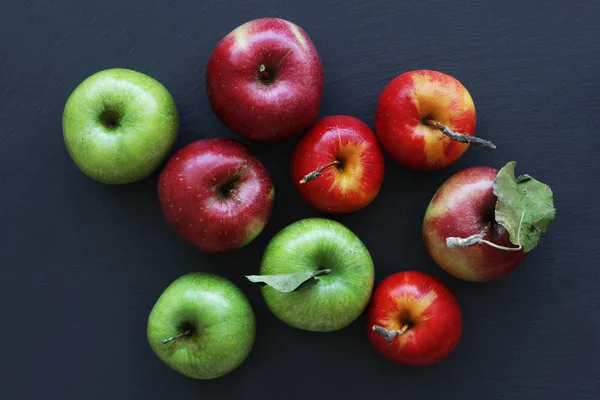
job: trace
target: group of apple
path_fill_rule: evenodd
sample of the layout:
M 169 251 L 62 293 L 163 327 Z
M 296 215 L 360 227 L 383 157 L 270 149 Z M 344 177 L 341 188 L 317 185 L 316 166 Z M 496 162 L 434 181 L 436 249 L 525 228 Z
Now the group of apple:
M 305 130 L 291 158 L 291 179 L 303 200 L 326 213 L 350 213 L 367 206 L 378 194 L 384 177 L 384 158 L 380 145 L 396 161 L 413 170 L 437 170 L 452 164 L 473 144 L 490 149 L 496 148 L 491 142 L 474 137 L 476 118 L 474 103 L 467 89 L 457 80 L 440 72 L 421 70 L 403 73 L 388 84 L 379 98 L 375 115 L 375 134 L 365 123 L 351 116 L 328 116 L 314 122 L 319 113 L 324 83 L 323 67 L 317 52 L 305 30 L 283 19 L 265 18 L 243 24 L 224 37 L 214 49 L 205 71 L 209 102 L 220 120 L 239 135 L 255 140 L 278 141 Z M 279 232 L 266 247 L 259 274 L 246 277 L 261 286 L 265 302 L 276 317 L 295 328 L 323 332 L 347 327 L 368 307 L 368 337 L 379 352 L 396 362 L 408 365 L 429 365 L 444 359 L 456 347 L 462 332 L 462 313 L 454 294 L 439 280 L 417 271 L 399 272 L 384 279 L 374 290 L 374 265 L 368 250 L 357 236 L 340 223 L 328 219 L 314 218 L 297 221 Z M 539 240 L 556 215 L 549 187 L 527 175 L 515 177 L 513 161 L 499 170 L 488 167 L 471 167 L 452 176 L 434 195 L 424 216 L 423 237 L 427 250 L 437 264 L 455 277 L 474 282 L 498 279 L 517 267 Z M 114 69 L 97 72 L 79 85 L 68 99 L 63 116 L 63 131 L 67 148 L 76 165 L 91 178 L 107 184 L 122 184 L 144 179 L 164 163 L 177 137 L 179 122 L 175 102 L 165 87 L 149 76 L 129 70 Z M 195 141 L 173 154 L 163 167 L 158 183 L 159 202 L 170 226 L 186 241 L 205 253 L 230 252 L 250 243 L 265 227 L 274 205 L 274 188 L 268 171 L 246 146 L 238 141 L 214 138 Z M 255 339 L 255 317 L 247 298 L 234 284 L 224 278 L 204 273 L 190 273 L 174 281 L 159 298 L 149 316 L 147 331 L 149 344 L 163 362 L 185 375 L 201 379 L 217 378 L 236 368 L 248 356 Z

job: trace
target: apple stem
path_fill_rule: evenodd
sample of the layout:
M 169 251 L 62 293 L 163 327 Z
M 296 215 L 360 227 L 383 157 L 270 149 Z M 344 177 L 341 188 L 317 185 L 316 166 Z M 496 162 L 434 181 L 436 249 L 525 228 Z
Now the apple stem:
M 328 163 L 318 167 L 317 169 L 304 176 L 304 178 L 298 182 L 301 184 L 304 184 L 309 182 L 319 177 L 322 173 L 322 171 L 329 167 L 340 164 L 340 161 L 336 160 L 335 160 Z
M 406 324 L 401 327 L 401 330 L 390 330 L 378 325 L 373 325 L 372 330 L 377 334 L 387 340 L 388 344 L 392 344 L 394 338 L 403 335 L 408 329 L 410 325 Z
M 450 237 L 446 238 L 446 243 L 447 247 L 452 249 L 461 248 L 466 248 L 478 244 L 485 244 L 497 249 L 507 251 L 519 251 L 523 248 L 521 244 L 521 230 L 523 219 L 525 214 L 525 210 L 523 209 L 518 229 L 518 234 L 517 239 L 518 247 L 508 247 L 496 244 L 490 241 L 483 239 L 485 236 L 485 232 L 481 232 L 477 234 L 472 235 L 466 238 L 454 237 Z
M 233 189 L 231 189 L 230 192 L 233 196 L 235 200 L 236 204 L 241 204 L 242 202 L 242 201 L 237 192 Z
M 261 74 L 261 78 L 265 81 L 269 81 L 271 78 L 269 73 L 268 73 L 264 64 L 261 64 L 259 67 L 259 73 Z
M 187 330 L 177 335 L 173 336 L 161 341 L 162 344 L 166 344 L 170 342 L 186 336 L 189 336 L 192 332 L 191 330 Z
M 490 141 L 486 140 L 476 137 L 456 132 L 452 130 L 448 127 L 436 121 L 429 119 L 427 119 L 423 122 L 428 125 L 436 128 L 442 132 L 446 136 L 455 141 L 462 143 L 466 143 L 470 144 L 490 150 L 496 149 L 496 145 Z

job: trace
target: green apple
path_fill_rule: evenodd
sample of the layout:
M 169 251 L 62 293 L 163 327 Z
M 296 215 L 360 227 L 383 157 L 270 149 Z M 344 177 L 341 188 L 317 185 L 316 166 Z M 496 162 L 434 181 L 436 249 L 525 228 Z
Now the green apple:
M 253 346 L 255 338 L 255 317 L 250 304 L 244 294 L 232 283 L 226 279 L 215 275 L 200 273 L 190 273 L 179 278 L 169 285 L 159 298 L 149 315 L 147 333 L 149 344 L 158 357 L 171 368 L 189 377 L 197 379 L 213 379 L 224 375 L 236 368 L 245 360 Z
M 264 254 L 260 270 L 261 276 L 247 277 L 252 281 L 266 284 L 262 289 L 263 296 L 270 310 L 282 321 L 296 328 L 312 331 L 334 331 L 345 327 L 351 323 L 362 313 L 369 301 L 373 287 L 374 277 L 374 267 L 372 259 L 366 247 L 354 233 L 340 223 L 328 219 L 312 218 L 296 222 L 283 229 L 269 243 Z M 294 281 L 290 287 L 290 281 Z
M 67 149 L 75 164 L 88 176 L 100 182 L 110 184 L 120 184 L 129 183 L 145 178 L 159 167 L 170 151 L 176 139 L 179 127 L 178 114 L 175 103 L 167 89 L 160 83 L 147 75 L 134 71 L 123 69 L 109 69 L 97 73 L 84 80 L 72 93 L 67 101 L 63 115 L 63 134 Z

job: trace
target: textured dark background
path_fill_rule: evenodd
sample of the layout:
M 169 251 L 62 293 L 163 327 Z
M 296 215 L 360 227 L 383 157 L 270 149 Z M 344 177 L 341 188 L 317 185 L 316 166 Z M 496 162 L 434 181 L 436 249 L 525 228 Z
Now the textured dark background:
M 596 1 L 392 1 L 339 0 L 328 3 L 278 0 L 202 1 L 87 0 L 31 1 L 0 1 L 0 187 L 2 343 L 0 371 L 0 397 L 4 399 L 75 399 L 374 398 L 596 399 L 600 396 L 599 231 L 598 208 L 600 197 L 598 166 L 600 96 L 598 27 L 600 4 Z M 438 276 L 454 290 L 464 311 L 464 336 L 453 354 L 444 363 L 424 369 L 393 365 L 374 351 L 366 337 L 364 317 L 338 333 L 318 334 L 291 329 L 269 313 L 257 289 L 244 280 L 242 275 L 257 272 L 263 249 L 274 233 L 300 218 L 322 215 L 301 201 L 288 177 L 289 158 L 297 137 L 280 144 L 250 144 L 270 170 L 277 189 L 275 212 L 264 232 L 249 247 L 228 255 L 206 256 L 188 246 L 171 231 L 161 214 L 156 193 L 157 174 L 135 185 L 108 187 L 86 178 L 72 163 L 63 144 L 60 116 L 69 93 L 87 76 L 106 67 L 125 67 L 147 73 L 164 83 L 176 100 L 182 123 L 177 148 L 199 138 L 235 136 L 212 114 L 205 91 L 204 70 L 210 51 L 225 34 L 245 21 L 264 16 L 284 17 L 307 30 L 323 59 L 326 81 L 321 115 L 342 113 L 359 117 L 372 126 L 378 93 L 398 73 L 421 68 L 440 70 L 461 80 L 473 96 L 477 109 L 478 135 L 493 140 L 500 148 L 493 153 L 473 148 L 448 170 L 425 174 L 411 173 L 387 159 L 385 183 L 370 207 L 351 215 L 336 217 L 361 237 L 375 260 L 377 281 L 398 270 L 417 269 Z M 453 172 L 477 164 L 499 167 L 511 159 L 520 160 L 519 169 L 553 186 L 559 216 L 540 245 L 514 274 L 494 283 L 475 284 L 458 281 L 434 265 L 423 247 L 420 231 L 423 213 L 433 192 Z M 191 271 L 210 271 L 231 278 L 249 296 L 258 318 L 257 344 L 244 365 L 225 377 L 214 381 L 195 381 L 176 374 L 160 362 L 148 347 L 145 336 L 147 314 L 162 291 L 174 278 Z

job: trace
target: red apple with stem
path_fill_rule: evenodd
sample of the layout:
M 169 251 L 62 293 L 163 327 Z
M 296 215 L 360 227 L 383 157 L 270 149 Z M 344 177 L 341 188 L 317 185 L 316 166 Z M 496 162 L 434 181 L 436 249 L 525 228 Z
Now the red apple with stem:
M 385 87 L 378 101 L 375 119 L 376 132 L 385 150 L 394 160 L 407 167 L 416 170 L 433 170 L 445 168 L 461 157 L 471 143 L 489 149 L 495 149 L 495 144 L 473 136 L 476 124 L 476 116 L 474 103 L 467 89 L 456 79 L 443 73 L 429 70 L 416 70 L 399 75 Z
M 514 174 L 515 162 L 510 162 L 499 171 L 490 167 L 474 167 L 458 172 L 446 181 L 433 197 L 426 211 L 423 224 L 423 235 L 426 248 L 430 255 L 439 266 L 457 278 L 470 281 L 489 281 L 505 276 L 519 266 L 538 242 L 555 216 L 552 193 L 549 187 L 527 175 L 520 176 L 516 178 Z
M 237 141 L 224 139 L 205 139 L 191 143 L 173 155 L 164 168 L 159 179 L 158 192 L 163 213 L 171 227 L 186 241 L 205 253 L 229 252 L 237 249 L 249 243 L 262 231 L 272 211 L 274 198 L 274 188 L 269 174 L 265 167 L 250 151 L 246 146 Z
M 460 306 L 452 292 L 438 279 L 417 271 L 407 271 L 394 274 L 384 279 L 374 291 L 368 313 L 368 336 L 376 350 L 392 361 L 405 365 L 420 366 L 435 364 L 448 356 L 458 343 L 462 332 L 462 314 Z
M 329 116 L 319 120 L 303 135 L 293 152 L 291 166 L 291 177 L 302 198 L 312 206 L 322 211 L 332 213 L 348 213 L 361 209 L 370 203 L 379 192 L 384 177 L 384 159 L 375 135 L 367 125 L 358 119 L 350 116 Z
M 276 18 L 262 18 L 245 23 L 224 37 L 218 44 L 210 57 L 206 71 L 206 83 L 210 102 L 214 111 L 224 124 L 237 133 L 251 139 L 267 141 L 278 141 L 299 132 L 311 124 L 317 116 L 321 105 L 324 82 L 323 68 L 318 54 L 308 35 L 303 29 L 288 21 Z

